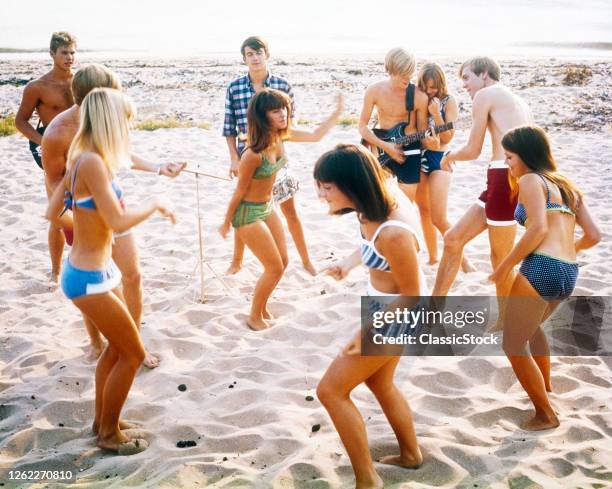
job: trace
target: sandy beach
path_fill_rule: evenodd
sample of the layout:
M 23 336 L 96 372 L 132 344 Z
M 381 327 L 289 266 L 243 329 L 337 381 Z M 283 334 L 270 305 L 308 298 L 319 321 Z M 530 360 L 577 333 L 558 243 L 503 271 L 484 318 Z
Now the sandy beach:
M 223 275 L 231 259 L 232 239 L 224 241 L 217 232 L 233 189 L 232 182 L 200 177 L 199 186 L 205 258 L 205 303 L 200 303 L 196 179 L 185 173 L 174 180 L 134 171 L 120 174 L 128 206 L 153 196 L 166 196 L 173 204 L 179 222 L 173 227 L 158 216 L 135 229 L 140 247 L 145 303 L 142 334 L 146 346 L 161 356 L 162 365 L 154 370 L 140 369 L 122 415 L 146 428 L 150 449 L 131 457 L 119 457 L 97 450 L 92 432 L 95 363 L 86 359 L 88 340 L 78 311 L 50 281 L 43 175 L 33 162 L 25 138 L 18 134 L 0 138 L 0 419 L 0 482 L 5 487 L 62 487 L 58 483 L 26 485 L 8 478 L 7 471 L 37 469 L 78 471 L 75 488 L 131 487 L 300 488 L 349 488 L 354 482 L 351 466 L 330 419 L 314 395 L 317 383 L 334 356 L 360 325 L 360 294 L 365 293 L 366 271 L 358 268 L 342 283 L 322 275 L 311 277 L 304 269 L 289 237 L 290 264 L 269 305 L 276 318 L 273 328 L 256 334 L 244 326 L 250 298 L 261 265 L 248 251 L 242 271 L 232 276 Z M 376 464 L 388 488 L 612 488 L 612 357 L 553 357 L 551 402 L 560 415 L 560 428 L 532 434 L 518 427 L 533 408 L 504 356 L 492 357 L 425 357 L 401 359 L 395 381 L 410 402 L 425 461 L 417 471 Z M 574 295 L 612 296 L 612 218 L 611 195 L 612 119 L 611 62 L 575 60 L 592 71 L 583 84 L 566 84 L 568 61 L 549 59 L 502 60 L 502 81 L 518 91 L 532 108 L 536 122 L 549 131 L 558 165 L 580 188 L 602 232 L 602 243 L 579 255 L 580 274 Z M 226 177 L 229 164 L 225 140 L 220 136 L 226 84 L 245 70 L 239 62 L 209 58 L 186 60 L 101 60 L 118 74 L 138 110 L 138 121 L 172 118 L 198 127 L 133 131 L 134 152 L 155 161 L 186 161 L 208 173 Z M 327 215 L 327 206 L 317 200 L 311 170 L 319 155 L 340 142 L 358 142 L 357 120 L 365 87 L 384 76 L 381 60 L 294 58 L 276 58 L 271 71 L 289 79 L 295 91 L 298 123 L 307 126 L 322 120 L 338 90 L 346 96 L 345 119 L 323 141 L 313 144 L 286 144 L 290 170 L 301 181 L 297 204 L 314 264 L 321 268 L 356 248 L 357 222 L 353 214 L 339 218 Z M 479 161 L 457 164 L 450 191 L 449 218 L 453 224 L 484 188 L 489 146 L 485 146 Z M 0 61 L 0 115 L 17 111 L 24 83 L 48 70 L 48 61 Z M 352 396 L 365 419 L 374 459 L 396 452 L 396 440 L 373 395 L 361 385 Z M 478 271 L 458 276 L 452 295 L 493 295 L 487 235 L 483 233 L 465 249 Z M 457 132 L 451 146 L 461 145 L 468 137 L 471 102 L 455 75 L 461 59 L 436 59 L 445 69 L 452 92 L 458 97 L 464 127 Z M 420 254 L 429 287 L 433 285 L 436 269 Z M 79 66 L 87 64 L 86 54 L 79 56 Z M 185 441 L 195 441 L 196 446 L 178 447 Z

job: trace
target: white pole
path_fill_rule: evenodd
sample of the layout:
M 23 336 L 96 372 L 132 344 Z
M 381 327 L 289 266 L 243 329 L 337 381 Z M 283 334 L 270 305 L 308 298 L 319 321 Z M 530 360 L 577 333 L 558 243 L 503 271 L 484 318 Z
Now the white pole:
M 200 297 L 200 302 L 204 303 L 205 299 L 204 292 L 204 274 L 203 265 L 204 261 L 203 248 L 203 242 L 201 224 L 200 204 L 199 187 L 199 177 L 198 173 L 195 173 L 196 187 L 197 213 L 198 223 L 199 245 L 199 263 L 201 284 Z

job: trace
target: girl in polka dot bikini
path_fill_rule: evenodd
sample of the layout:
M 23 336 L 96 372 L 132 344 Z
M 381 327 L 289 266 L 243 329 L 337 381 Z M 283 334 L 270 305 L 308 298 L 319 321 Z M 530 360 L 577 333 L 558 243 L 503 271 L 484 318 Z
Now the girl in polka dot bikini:
M 546 394 L 552 390 L 550 380 L 550 350 L 541 326 L 563 299 L 571 295 L 576 283 L 578 272 L 576 257 L 578 251 L 591 247 L 600 241 L 600 233 L 589 212 L 581 193 L 570 180 L 558 172 L 546 133 L 540 127 L 529 125 L 516 128 L 505 134 L 502 143 L 512 178 L 518 181 L 519 195 L 515 215 L 517 222 L 526 227 L 526 232 L 489 278 L 496 283 L 503 282 L 517 264 L 523 261 L 513 283 L 503 322 L 503 346 L 518 379 L 535 406 L 535 415 L 520 427 L 527 430 L 541 430 L 557 427 L 559 422 Z M 574 242 L 574 231 L 576 223 L 583 229 L 583 236 Z

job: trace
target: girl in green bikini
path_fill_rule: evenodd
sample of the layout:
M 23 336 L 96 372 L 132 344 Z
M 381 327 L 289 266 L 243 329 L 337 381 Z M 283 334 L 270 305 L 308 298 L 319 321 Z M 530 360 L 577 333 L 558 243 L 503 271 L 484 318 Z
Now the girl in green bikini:
M 248 124 L 248 146 L 241 157 L 239 169 L 238 184 L 228 207 L 224 222 L 218 230 L 224 239 L 230 230 L 230 225 L 234 227 L 237 234 L 250 249 L 264 267 L 264 272 L 256 284 L 250 313 L 246 323 L 252 330 L 262 330 L 270 327 L 266 320 L 273 319 L 267 308 L 267 302 L 272 292 L 281 278 L 288 262 L 286 244 L 281 221 L 274 208 L 272 197 L 272 190 L 276 174 L 287 162 L 283 145 L 283 141 L 306 142 L 316 142 L 322 139 L 335 124 L 342 111 L 342 96 L 338 96 L 336 110 L 312 132 L 299 130 L 289 127 L 291 100 L 284 92 L 272 89 L 264 89 L 254 95 L 249 104 L 247 116 Z

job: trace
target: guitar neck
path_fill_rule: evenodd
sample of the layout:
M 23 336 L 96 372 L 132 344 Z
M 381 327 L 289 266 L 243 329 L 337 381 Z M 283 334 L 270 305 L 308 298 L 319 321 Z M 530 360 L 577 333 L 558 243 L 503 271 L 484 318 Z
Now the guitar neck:
M 414 143 L 423 139 L 427 136 L 428 130 L 418 131 L 412 134 L 406 135 L 395 141 L 398 145 L 408 145 Z M 449 122 L 435 127 L 434 128 L 435 133 L 444 132 L 449 130 L 453 128 L 453 122 Z

